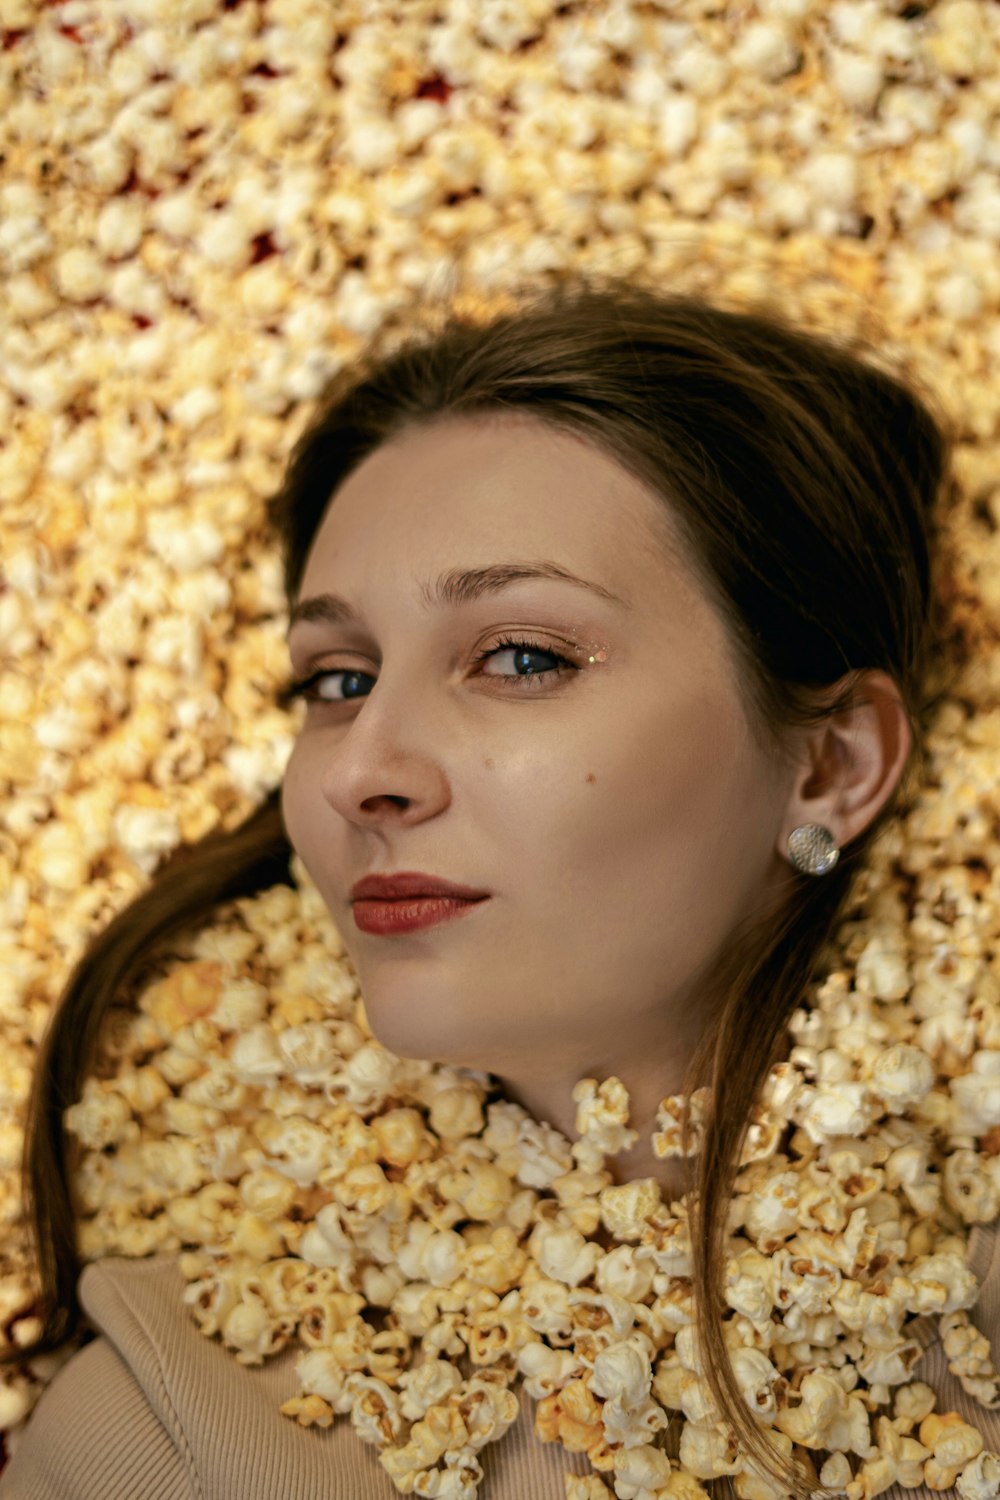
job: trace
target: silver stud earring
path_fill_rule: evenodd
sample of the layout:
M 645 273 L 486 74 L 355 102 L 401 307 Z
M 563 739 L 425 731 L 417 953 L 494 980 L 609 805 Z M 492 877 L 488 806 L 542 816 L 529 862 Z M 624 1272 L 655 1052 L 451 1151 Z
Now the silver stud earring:
M 806 824 L 795 828 L 789 836 L 787 844 L 790 861 L 797 870 L 812 875 L 823 875 L 831 871 L 837 863 L 840 853 L 830 830 L 819 824 Z

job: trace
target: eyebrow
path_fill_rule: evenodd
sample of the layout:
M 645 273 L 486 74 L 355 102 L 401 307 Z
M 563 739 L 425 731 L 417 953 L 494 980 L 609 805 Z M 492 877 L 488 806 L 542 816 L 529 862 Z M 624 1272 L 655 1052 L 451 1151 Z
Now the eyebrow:
M 496 593 L 514 583 L 528 579 L 549 579 L 573 584 L 623 608 L 629 607 L 626 601 L 601 584 L 581 578 L 559 564 L 549 561 L 518 562 L 514 561 L 471 569 L 452 569 L 440 575 L 432 585 L 423 584 L 420 591 L 425 607 L 457 607 Z M 340 623 L 354 620 L 357 614 L 347 600 L 326 592 L 297 602 L 291 610 L 288 633 L 301 621 Z

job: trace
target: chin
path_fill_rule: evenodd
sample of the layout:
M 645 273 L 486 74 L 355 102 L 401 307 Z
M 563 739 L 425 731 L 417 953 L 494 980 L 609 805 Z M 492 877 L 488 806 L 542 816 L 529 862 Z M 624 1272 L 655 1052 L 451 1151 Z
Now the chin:
M 441 1039 L 438 1029 L 421 1020 L 420 1006 L 411 1002 L 403 1006 L 380 1002 L 376 996 L 369 998 L 362 989 L 368 1026 L 376 1040 L 389 1051 L 402 1058 L 434 1062 L 441 1062 L 446 1060 L 437 1044 Z
M 411 1000 L 403 1007 L 365 998 L 365 1012 L 370 1030 L 377 1041 L 397 1057 L 477 1070 L 489 1071 L 478 1054 L 482 1047 L 473 1046 L 473 1039 L 463 1035 L 460 1027 L 448 1026 L 445 1018 L 437 1018 L 429 1024 L 419 1005 Z M 461 1045 L 464 1040 L 469 1046 Z

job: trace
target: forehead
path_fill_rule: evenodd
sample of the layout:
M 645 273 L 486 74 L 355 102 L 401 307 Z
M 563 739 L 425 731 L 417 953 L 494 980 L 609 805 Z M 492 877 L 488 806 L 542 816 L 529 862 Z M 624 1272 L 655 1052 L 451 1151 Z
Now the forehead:
M 681 567 L 679 540 L 665 503 L 617 461 L 580 435 L 552 428 L 529 414 L 503 412 L 444 418 L 404 431 L 374 451 L 346 478 L 333 497 L 313 542 L 299 594 L 339 580 L 347 586 L 356 569 L 404 569 L 417 583 L 446 566 L 483 566 L 503 557 L 544 557 L 598 579 L 624 598 L 663 582 L 663 570 Z

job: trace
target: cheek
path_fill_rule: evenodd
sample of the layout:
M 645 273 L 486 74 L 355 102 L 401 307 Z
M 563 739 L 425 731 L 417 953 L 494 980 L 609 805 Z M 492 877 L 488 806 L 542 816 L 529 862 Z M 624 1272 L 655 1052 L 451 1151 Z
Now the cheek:
M 621 711 L 594 725 L 573 761 L 576 783 L 599 794 L 591 800 L 606 807 L 608 817 L 644 817 L 652 807 L 681 824 L 701 818 L 705 812 L 729 800 L 745 771 L 746 741 L 739 722 L 725 704 L 718 703 L 708 696 L 695 692 L 654 704 L 622 705 Z
M 337 878 L 339 853 L 337 845 L 338 820 L 328 807 L 323 807 L 316 771 L 308 766 L 308 756 L 301 742 L 297 740 L 287 761 L 281 788 L 280 802 L 285 829 L 292 847 L 302 860 L 312 880 L 327 901 L 336 900 L 336 890 L 330 886 Z
M 760 842 L 769 828 L 772 814 L 768 775 L 744 721 L 727 700 L 694 694 L 652 706 L 620 705 L 620 711 L 589 722 L 581 734 L 564 736 L 557 754 L 532 766 L 525 761 L 512 779 L 508 804 L 518 807 L 524 847 L 532 851 L 533 868 L 544 872 L 551 888 L 573 893 L 576 901 L 590 895 L 612 905 L 622 897 L 644 904 L 664 898 L 664 879 L 679 898 L 732 878 L 743 884 L 743 865 L 757 869 Z
M 483 758 L 475 782 L 465 780 L 467 816 L 456 817 L 456 822 L 467 822 L 480 850 L 483 879 L 503 880 L 514 889 L 535 887 L 537 873 L 545 885 L 564 882 L 584 849 L 604 836 L 604 823 L 614 815 L 607 789 L 616 783 L 618 773 L 605 748 L 594 743 L 591 735 L 564 724 L 545 737 L 533 732 L 529 743 L 510 745 Z

